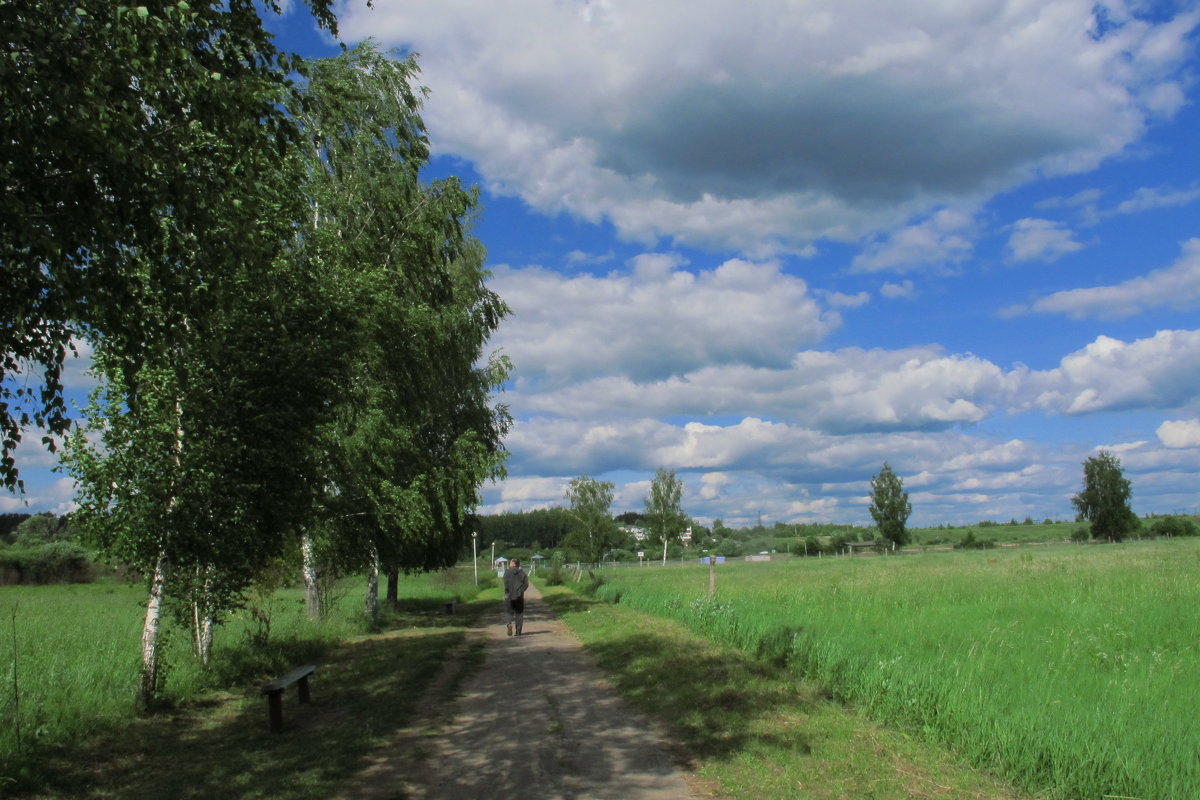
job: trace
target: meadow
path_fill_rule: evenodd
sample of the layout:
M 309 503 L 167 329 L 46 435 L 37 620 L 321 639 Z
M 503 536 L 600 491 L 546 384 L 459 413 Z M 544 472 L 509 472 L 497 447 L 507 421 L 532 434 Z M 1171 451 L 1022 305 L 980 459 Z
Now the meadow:
M 4 781 L 28 771 L 41 752 L 116 730 L 134 715 L 133 701 L 140 668 L 140 641 L 145 599 L 144 588 L 110 580 L 88 584 L 0 587 L 0 796 Z M 305 618 L 302 590 L 286 589 L 253 598 L 247 608 L 233 612 L 215 634 L 211 664 L 203 669 L 193 654 L 189 630 L 172 622 L 164 623 L 164 680 L 159 705 L 167 709 L 189 705 L 207 693 L 232 690 L 254 696 L 258 684 L 300 663 L 314 660 L 344 641 L 375 629 L 363 612 L 364 580 L 348 581 L 333 594 L 334 608 L 319 624 Z M 436 621 L 441 619 L 441 604 L 448 598 L 470 599 L 477 593 L 469 578 L 455 580 L 455 572 L 401 578 L 401 606 L 411 617 L 426 608 Z M 264 617 L 270 620 L 269 633 L 264 627 Z
M 979 768 L 998 774 L 1028 793 L 1060 798 L 1147 798 L 1200 797 L 1200 694 L 1194 690 L 1200 658 L 1200 623 L 1193 611 L 1200 603 L 1200 542 L 1187 539 L 1105 545 L 1059 545 L 979 551 L 734 563 L 718 566 L 716 596 L 707 597 L 708 569 L 698 566 L 609 570 L 596 596 L 682 623 L 710 638 L 786 666 L 876 719 L 962 754 Z

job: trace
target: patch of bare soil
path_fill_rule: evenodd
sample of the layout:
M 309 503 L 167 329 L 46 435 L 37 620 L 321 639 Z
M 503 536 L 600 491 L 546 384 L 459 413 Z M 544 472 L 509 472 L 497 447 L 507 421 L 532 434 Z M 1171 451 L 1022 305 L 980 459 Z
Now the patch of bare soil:
M 559 798 L 566 800 L 676 800 L 711 796 L 672 757 L 668 745 L 646 720 L 626 705 L 563 623 L 554 617 L 532 585 L 526 596 L 524 635 L 508 637 L 499 612 L 468 636 L 462 655 L 482 645 L 483 663 L 468 657 L 448 659 L 445 673 L 424 697 L 418 725 L 401 732 L 340 794 L 347 798 L 416 798 L 420 800 L 493 800 L 498 797 Z M 454 686 L 460 689 L 456 697 L 445 697 Z

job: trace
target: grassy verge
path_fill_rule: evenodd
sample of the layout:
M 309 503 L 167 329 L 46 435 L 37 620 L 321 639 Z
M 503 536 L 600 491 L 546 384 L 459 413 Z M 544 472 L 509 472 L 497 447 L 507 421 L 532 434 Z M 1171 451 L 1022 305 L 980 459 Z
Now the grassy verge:
M 40 743 L 0 778 L 0 798 L 331 798 L 369 762 L 375 751 L 414 721 L 421 700 L 447 661 L 471 661 L 474 655 L 466 633 L 481 613 L 496 603 L 492 594 L 459 605 L 455 617 L 445 614 L 446 587 L 411 587 L 418 596 L 402 597 L 396 611 L 386 611 L 380 624 L 363 633 L 308 639 L 286 635 L 282 616 L 268 648 L 272 664 L 316 663 L 318 669 L 311 681 L 312 704 L 299 706 L 294 688 L 284 695 L 284 733 L 268 732 L 266 701 L 258 691 L 263 681 L 263 649 L 231 641 L 222 649 L 220 666 L 203 680 L 210 688 L 172 697 L 170 704 L 147 718 L 133 718 L 125 687 L 119 687 L 124 710 L 93 714 L 86 727 L 55 741 Z M 52 702 L 63 716 L 97 710 L 75 691 Z M 43 669 L 59 668 L 57 682 L 71 684 L 79 675 L 62 670 L 71 659 L 63 652 L 58 667 L 48 654 L 40 654 Z M 455 691 L 452 681 L 437 690 L 443 700 Z M 33 674 L 23 696 L 33 704 Z M 123 663 L 133 656 L 122 647 Z M 91 692 L 103 688 L 93 682 Z
M 893 730 L 876 725 L 778 666 L 700 637 L 678 623 L 577 595 L 559 587 L 546 587 L 544 598 L 585 644 L 629 701 L 666 726 L 669 736 L 695 764 L 699 775 L 719 787 L 719 792 L 730 797 L 779 798 L 868 798 L 879 800 L 906 798 L 1014 798 L 1020 796 L 1002 783 L 972 769 L 954 757 Z

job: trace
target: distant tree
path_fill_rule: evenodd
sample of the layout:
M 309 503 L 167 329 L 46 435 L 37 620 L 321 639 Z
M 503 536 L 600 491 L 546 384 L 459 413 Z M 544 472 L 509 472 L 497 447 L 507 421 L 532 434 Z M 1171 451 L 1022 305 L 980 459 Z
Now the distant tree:
M 23 513 L 5 513 L 0 515 L 0 544 L 6 544 L 11 542 L 15 533 L 16 528 L 23 522 L 31 517 L 31 514 Z
M 615 517 L 616 521 L 623 525 L 643 527 L 645 523 L 645 514 L 634 511 L 627 511 L 620 514 Z
M 885 462 L 880 472 L 871 479 L 871 502 L 869 510 L 882 536 L 897 546 L 902 546 L 910 542 L 910 535 L 906 528 L 906 522 L 911 513 L 912 508 L 900 477 Z
M 1123 475 L 1120 460 L 1110 452 L 1102 450 L 1099 454 L 1084 460 L 1083 490 L 1071 499 L 1077 511 L 1079 520 L 1088 520 L 1091 524 L 1091 534 L 1093 538 L 1119 542 L 1138 527 L 1139 522 L 1130 505 L 1131 484 Z
M 724 540 L 716 547 L 715 551 L 717 555 L 727 557 L 736 557 L 742 555 L 742 546 L 734 539 L 730 538 Z
M 610 515 L 615 486 L 610 482 L 597 480 L 584 475 L 572 480 L 566 494 L 571 506 L 572 529 L 563 542 L 564 546 L 576 553 L 581 561 L 589 563 L 600 563 L 606 552 L 621 545 L 625 539 Z
M 1168 538 L 1181 537 L 1190 537 L 1200 535 L 1200 529 L 1193 520 L 1186 517 L 1176 516 L 1165 516 L 1155 520 L 1151 527 L 1151 533 L 1156 536 Z
M 67 516 L 60 517 L 48 512 L 32 515 L 21 522 L 13 532 L 13 540 L 15 544 L 24 546 L 37 545 L 60 541 L 69 541 L 72 537 L 72 533 Z
M 663 547 L 663 564 L 666 564 L 669 543 L 678 540 L 686 526 L 687 518 L 680 505 L 682 496 L 683 484 L 676 476 L 674 471 L 660 467 L 657 471 L 645 501 L 645 517 L 648 533 L 653 544 L 661 543 Z

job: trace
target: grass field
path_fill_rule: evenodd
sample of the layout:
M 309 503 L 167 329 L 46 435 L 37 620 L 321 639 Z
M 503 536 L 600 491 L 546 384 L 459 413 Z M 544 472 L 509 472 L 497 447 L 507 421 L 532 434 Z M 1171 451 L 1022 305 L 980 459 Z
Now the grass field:
M 1200 693 L 1194 690 L 1200 651 L 1200 542 L 1191 539 L 1098 546 L 1057 546 L 914 555 L 733 564 L 719 567 L 717 597 L 707 598 L 707 567 L 685 567 L 612 570 L 597 595 L 683 623 L 717 641 L 730 643 L 813 678 L 872 717 L 956 750 L 982 769 L 998 772 L 1026 791 L 1060 798 L 1200 798 Z
M 112 582 L 88 584 L 0 588 L 0 798 L 9 784 L 27 785 L 38 780 L 46 754 L 69 752 L 85 741 L 91 746 L 133 723 L 133 699 L 140 666 L 140 638 L 146 593 L 139 588 Z M 301 590 L 280 590 L 264 605 L 271 618 L 270 636 L 265 644 L 254 636 L 261 630 L 246 611 L 235 612 L 215 634 L 211 667 L 204 671 L 192 654 L 189 632 L 172 624 L 164 626 L 165 683 L 161 700 L 164 707 L 182 709 L 215 692 L 245 694 L 249 714 L 263 714 L 256 688 L 262 682 L 298 664 L 313 661 L 350 640 L 398 624 L 404 626 L 446 625 L 440 606 L 448 598 L 469 599 L 475 592 L 469 578 L 457 582 L 443 574 L 401 578 L 401 609 L 385 617 L 382 628 L 369 625 L 363 612 L 363 581 L 348 584 L 329 617 L 318 625 L 306 620 Z M 390 655 L 391 669 L 400 674 L 410 662 L 427 671 L 425 660 L 443 653 L 461 639 L 461 629 L 455 636 L 434 637 L 418 656 Z

